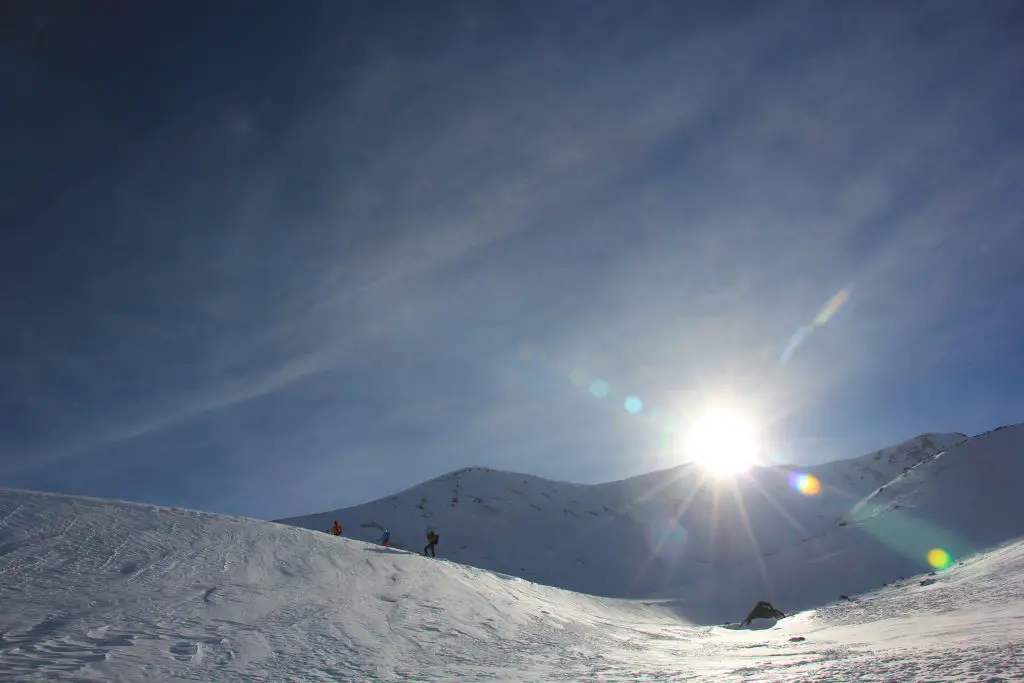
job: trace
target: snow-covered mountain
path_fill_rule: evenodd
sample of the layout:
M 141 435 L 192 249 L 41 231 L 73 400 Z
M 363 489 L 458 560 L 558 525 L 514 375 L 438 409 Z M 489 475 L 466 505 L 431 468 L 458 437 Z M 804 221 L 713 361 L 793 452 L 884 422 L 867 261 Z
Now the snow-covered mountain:
M 680 610 L 698 621 L 720 613 L 724 606 L 735 608 L 765 595 L 796 610 L 823 603 L 843 594 L 850 595 L 878 587 L 878 580 L 889 582 L 935 568 L 942 569 L 983 549 L 1024 537 L 1024 503 L 1015 494 L 1024 484 L 1024 424 L 996 430 L 964 441 L 946 451 L 930 455 L 852 505 L 831 527 L 790 547 L 766 554 L 756 561 L 757 572 L 741 567 L 707 576 L 691 587 Z M 805 576 L 812 571 L 817 577 L 796 584 L 789 577 Z
M 617 597 L 674 595 L 686 585 L 807 542 L 834 528 L 860 499 L 920 464 L 968 439 L 963 434 L 928 434 L 858 458 L 802 468 L 778 467 L 757 468 L 733 481 L 715 480 L 693 464 L 599 485 L 580 485 L 473 466 L 445 475 L 385 498 L 353 507 L 279 521 L 313 530 L 326 530 L 336 518 L 344 525 L 346 537 L 374 541 L 385 526 L 391 531 L 392 545 L 422 552 L 428 528 L 440 533 L 440 555 L 466 564 L 580 592 Z
M 688 601 L 619 600 L 582 595 L 459 564 L 278 524 L 144 505 L 0 489 L 0 680 L 13 683 L 33 681 L 215 681 L 222 683 L 297 681 L 352 682 L 379 681 L 738 681 L 828 683 L 851 680 L 1012 681 L 1024 678 L 1019 646 L 1024 636 L 1024 541 L 957 562 L 935 577 L 912 577 L 845 600 L 834 600 L 782 620 L 738 631 L 687 620 Z M 811 543 L 780 573 L 771 559 L 765 561 L 779 593 L 825 594 L 841 585 L 882 584 L 891 568 L 884 564 L 839 562 L 846 572 L 822 572 Z M 756 563 L 735 567 L 734 588 L 749 585 L 765 568 Z M 833 550 L 859 538 L 848 525 L 829 532 Z M 1003 513 L 1022 521 L 1018 498 L 1008 498 Z M 742 619 L 751 603 L 729 607 L 728 619 Z M 893 512 L 882 512 L 857 526 L 883 525 Z M 960 513 L 984 528 L 986 520 L 963 508 Z M 976 443 L 967 458 L 987 457 Z M 1008 467 L 999 466 L 992 476 L 1007 476 Z M 1016 447 L 1018 440 L 989 444 Z M 1003 458 L 1019 468 L 1019 459 Z
M 959 433 L 943 434 L 924 434 L 899 444 L 852 459 L 833 461 L 807 469 L 833 487 L 858 496 L 887 483 L 907 471 L 968 440 L 969 436 Z
M 958 556 L 965 556 L 1023 533 L 1024 517 L 1022 507 L 1015 503 L 1024 482 L 1024 426 L 1001 428 L 970 440 L 957 447 L 922 462 L 880 487 L 852 508 L 839 524 L 884 529 L 887 535 L 901 534 L 927 544 L 938 544 Z

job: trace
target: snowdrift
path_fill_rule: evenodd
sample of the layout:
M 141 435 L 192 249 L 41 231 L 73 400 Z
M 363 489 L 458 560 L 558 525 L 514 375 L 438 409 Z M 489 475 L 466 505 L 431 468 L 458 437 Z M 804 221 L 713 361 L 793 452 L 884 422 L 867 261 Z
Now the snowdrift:
M 663 607 L 592 598 L 461 565 L 274 524 L 176 509 L 0 489 L 0 680 L 192 680 L 200 670 L 199 680 L 280 681 L 434 680 L 442 672 L 445 680 L 508 680 L 507 671 L 535 672 L 523 680 L 539 680 L 536 642 L 551 648 L 549 664 L 572 662 L 580 633 L 592 639 L 606 626 L 614 632 L 620 622 L 650 623 L 661 629 L 678 623 Z M 618 644 L 619 636 L 609 634 L 601 638 Z
M 589 597 L 474 568 L 293 527 L 176 509 L 44 494 L 0 491 L 0 681 L 202 681 L 233 682 L 326 681 L 799 681 L 817 683 L 852 680 L 1010 681 L 1024 676 L 1018 645 L 1024 635 L 1024 543 L 1009 545 L 950 567 L 925 586 L 918 577 L 747 631 L 692 625 L 677 618 L 677 603 Z M 792 588 L 820 575 L 815 568 L 796 569 L 783 580 Z M 749 603 L 730 618 L 743 618 Z

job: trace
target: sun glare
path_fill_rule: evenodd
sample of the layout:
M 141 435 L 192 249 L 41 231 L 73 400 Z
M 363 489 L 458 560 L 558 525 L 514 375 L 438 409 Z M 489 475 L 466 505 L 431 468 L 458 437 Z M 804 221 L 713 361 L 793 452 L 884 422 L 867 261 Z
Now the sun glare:
M 689 431 L 686 445 L 688 454 L 703 467 L 723 475 L 736 474 L 749 469 L 755 462 L 758 450 L 758 439 L 753 424 L 743 416 L 733 411 L 719 409 L 707 413 L 695 422 Z

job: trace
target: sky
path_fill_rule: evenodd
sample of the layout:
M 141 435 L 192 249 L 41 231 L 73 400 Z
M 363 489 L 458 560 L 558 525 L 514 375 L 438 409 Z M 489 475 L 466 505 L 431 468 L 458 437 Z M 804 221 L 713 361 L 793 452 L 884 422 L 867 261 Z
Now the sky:
M 975 433 L 1024 419 L 1024 193 L 1024 8 L 1013 0 L 972 3 L 674 2 L 281 2 L 224 0 L 216 3 L 11 2 L 0 11 L 0 485 L 123 499 L 274 518 L 358 504 L 464 466 L 479 465 L 580 482 L 612 480 L 680 463 L 677 434 L 709 405 L 732 405 L 752 416 L 761 430 L 765 463 L 813 463 L 857 455 L 930 431 Z

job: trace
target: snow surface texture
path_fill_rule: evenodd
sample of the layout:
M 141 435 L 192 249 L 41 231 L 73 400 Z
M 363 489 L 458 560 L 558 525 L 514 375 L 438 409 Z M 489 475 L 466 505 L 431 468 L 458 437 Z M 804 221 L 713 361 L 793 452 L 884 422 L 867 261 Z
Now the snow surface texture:
M 168 508 L 16 491 L 0 491 L 0 681 L 810 681 L 1024 681 L 1024 540 L 1024 504 L 1011 490 L 1024 484 L 1024 428 L 1016 427 L 977 437 L 945 452 L 879 457 L 877 467 L 900 470 L 879 494 L 876 486 L 827 522 L 838 506 L 808 497 L 809 512 L 795 521 L 820 524 L 820 535 L 720 571 L 699 573 L 672 599 L 594 598 L 449 561 L 289 526 Z M 922 566 L 918 550 L 935 542 L 986 552 L 957 558 L 934 576 L 910 574 Z M 795 616 L 737 631 L 710 624 L 741 620 L 757 598 L 769 599 Z M 594 489 L 627 502 L 666 475 L 658 473 Z M 543 545 L 524 540 L 514 547 L 524 559 L 544 552 Z M 833 466 L 840 477 L 870 466 L 871 459 Z M 606 570 L 599 562 L 593 569 L 566 564 L 579 574 Z M 745 534 L 743 530 L 721 525 L 719 534 Z M 473 541 L 504 541 L 496 532 Z M 604 550 L 610 560 L 619 550 L 609 542 Z M 441 550 L 449 536 L 441 527 Z M 852 474 L 846 494 L 860 477 Z
M 1019 644 L 1024 636 L 1024 542 L 1010 545 L 951 568 L 925 587 L 916 578 L 785 619 L 765 630 L 738 631 L 681 623 L 669 604 L 588 597 L 444 561 L 287 527 L 186 511 L 10 491 L 0 497 L 4 530 L 0 625 L 0 681 L 722 681 L 1012 681 L 1024 677 Z
M 429 527 L 439 532 L 438 555 L 463 563 L 585 593 L 614 597 L 675 596 L 691 582 L 752 563 L 817 538 L 836 526 L 858 501 L 910 469 L 967 439 L 963 434 L 931 434 L 855 459 L 802 468 L 798 471 L 815 476 L 823 488 L 817 495 L 805 495 L 792 486 L 792 467 L 757 468 L 727 485 L 691 465 L 600 485 L 581 485 L 474 467 L 447 474 L 392 496 L 355 507 L 283 520 L 287 524 L 324 531 L 338 518 L 347 537 L 374 542 L 385 525 L 391 530 L 391 545 L 422 552 Z M 702 615 L 697 618 L 717 620 L 721 615 Z

